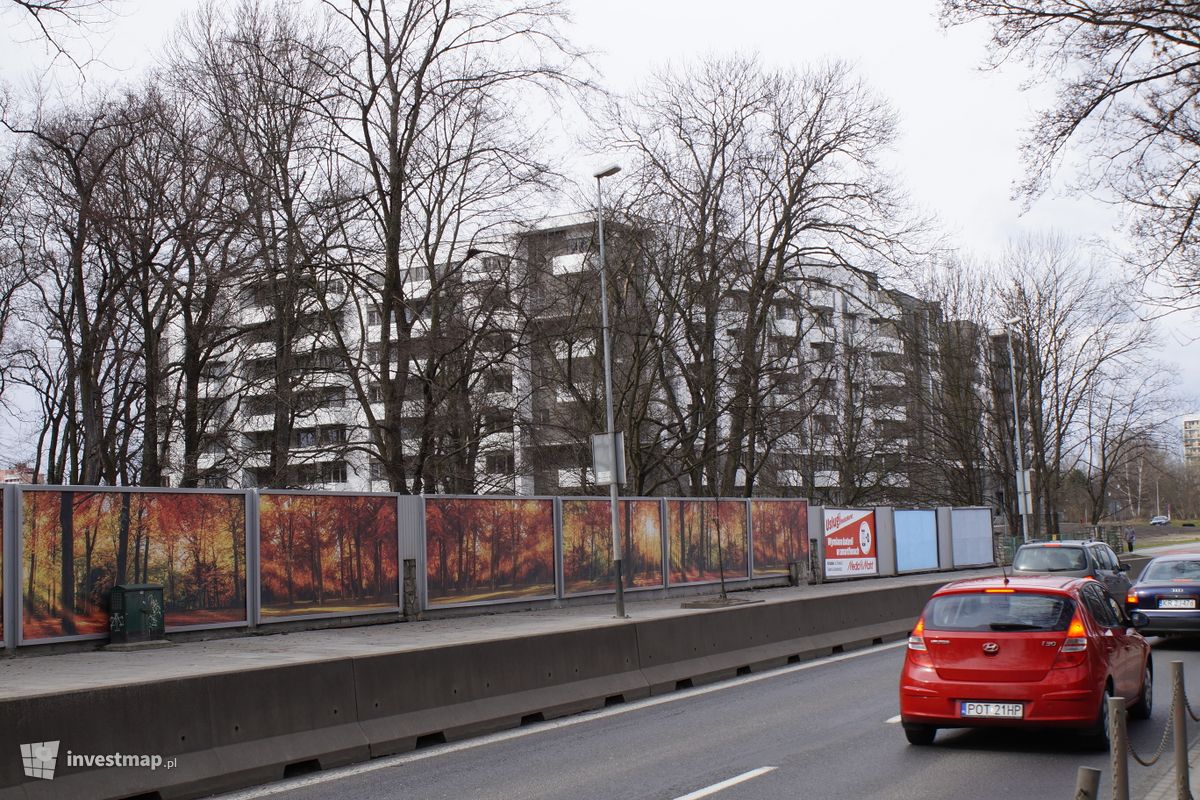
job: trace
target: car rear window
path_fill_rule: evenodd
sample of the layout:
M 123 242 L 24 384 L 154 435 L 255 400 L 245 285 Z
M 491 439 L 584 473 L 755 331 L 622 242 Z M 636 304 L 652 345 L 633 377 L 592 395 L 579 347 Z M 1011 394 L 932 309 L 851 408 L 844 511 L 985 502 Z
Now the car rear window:
M 1014 569 L 1041 572 L 1074 571 L 1088 569 L 1086 556 L 1082 548 L 1076 547 L 1023 547 L 1018 550 L 1012 565 Z
M 1012 593 L 982 593 L 950 594 L 933 598 L 926 607 L 924 617 L 926 629 L 946 631 L 1019 631 L 1023 630 L 1060 631 L 1067 629 L 1074 611 L 1074 604 L 1068 597 L 1055 595 L 1016 592 Z
M 1177 579 L 1190 580 L 1200 580 L 1200 560 L 1170 560 L 1168 561 L 1154 561 L 1147 566 L 1139 578 L 1139 581 L 1164 580 L 1173 580 Z

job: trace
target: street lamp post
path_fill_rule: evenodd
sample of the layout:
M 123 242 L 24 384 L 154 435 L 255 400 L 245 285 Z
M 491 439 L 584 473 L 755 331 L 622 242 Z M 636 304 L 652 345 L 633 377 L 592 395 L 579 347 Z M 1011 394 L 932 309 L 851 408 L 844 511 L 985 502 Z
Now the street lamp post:
M 1004 321 L 1009 354 L 1010 381 L 1013 399 L 1015 459 L 1016 471 L 1016 486 L 1019 512 L 1022 522 L 1023 541 L 1029 542 L 1029 494 L 1026 490 L 1023 457 L 1023 447 L 1021 435 L 1021 427 L 1019 411 L 1019 398 L 1016 379 L 1014 350 L 1012 330 L 1011 326 L 1020 320 L 1015 318 Z
M 622 167 L 612 164 L 594 173 L 597 186 L 597 215 L 599 268 L 602 322 L 603 360 L 605 384 L 606 431 L 609 442 L 610 464 L 610 507 L 612 542 L 612 558 L 615 576 L 615 592 L 616 614 L 618 618 L 625 618 L 622 566 L 622 550 L 619 520 L 618 495 L 618 455 L 614 419 L 606 274 L 605 245 L 601 183 L 602 179 L 616 174 Z

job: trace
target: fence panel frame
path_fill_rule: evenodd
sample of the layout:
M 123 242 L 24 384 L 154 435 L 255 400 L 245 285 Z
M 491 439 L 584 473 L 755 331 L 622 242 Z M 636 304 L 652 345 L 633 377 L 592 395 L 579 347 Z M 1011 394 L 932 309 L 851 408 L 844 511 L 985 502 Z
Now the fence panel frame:
M 0 536 L 0 548 L 3 554 L 3 597 L 0 601 L 3 611 L 3 648 L 10 653 L 16 650 L 22 618 L 21 603 L 22 603 L 20 573 L 21 561 L 17 551 L 18 529 L 16 512 L 21 501 L 20 486 L 7 484 L 2 486 L 3 498 L 3 514 L 0 518 L 2 529 Z

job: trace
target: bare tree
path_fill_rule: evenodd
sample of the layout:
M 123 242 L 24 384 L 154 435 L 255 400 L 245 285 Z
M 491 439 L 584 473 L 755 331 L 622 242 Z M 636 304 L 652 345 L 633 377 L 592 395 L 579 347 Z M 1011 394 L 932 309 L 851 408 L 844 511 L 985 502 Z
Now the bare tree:
M 80 62 L 72 52 L 70 40 L 73 31 L 100 25 L 109 20 L 117 3 L 112 0 L 8 0 L 7 8 L 22 11 L 26 19 L 31 21 L 37 36 L 59 55 L 64 57 L 79 68 Z
M 898 328 L 906 353 L 893 357 L 904 364 L 904 373 L 909 376 L 903 391 L 910 410 L 906 433 L 911 442 L 906 457 L 912 494 L 931 504 L 970 506 L 993 501 L 985 496 L 994 475 L 1008 475 L 1011 471 L 1006 465 L 1012 460 L 1011 435 L 1005 423 L 994 418 L 993 409 L 1005 399 L 993 396 L 992 351 L 990 308 L 992 294 L 979 265 L 965 259 L 956 258 L 941 263 L 916 282 L 914 292 L 923 300 L 908 307 Z M 997 465 L 995 457 L 1001 455 L 1003 464 Z
M 1056 104 L 1042 113 L 1024 148 L 1030 171 L 1022 189 L 1030 195 L 1042 189 L 1070 144 L 1079 144 L 1090 158 L 1090 188 L 1106 188 L 1137 213 L 1133 231 L 1143 240 L 1149 267 L 1177 289 L 1184 300 L 1194 303 L 1200 298 L 1200 273 L 1194 251 L 1198 240 L 1196 221 L 1200 195 L 1193 189 L 1200 157 L 1200 124 L 1196 101 L 1200 93 L 1200 14 L 1192 3 L 1145 3 L 1134 0 L 1106 0 L 1096 3 L 1073 0 L 942 0 L 942 21 L 954 25 L 984 19 L 992 23 L 992 67 L 1015 57 L 1025 59 L 1043 76 L 1064 76 Z
M 379 316 L 378 345 L 369 349 L 366 341 L 339 343 L 368 432 L 367 456 L 377 461 L 394 491 L 420 491 L 425 482 L 422 457 L 430 454 L 429 440 L 411 445 L 411 402 L 436 402 L 435 392 L 460 383 L 462 376 L 443 380 L 428 372 L 447 362 L 427 349 L 426 326 L 418 323 L 427 307 L 435 317 L 442 287 L 455 285 L 476 231 L 495 223 L 519 197 L 516 193 L 546 170 L 532 155 L 528 133 L 515 123 L 506 106 L 519 91 L 577 85 L 572 66 L 579 58 L 558 29 L 564 13 L 557 2 L 500 3 L 421 0 L 406 3 L 353 0 L 345 4 L 328 3 L 343 37 L 341 48 L 325 52 L 325 69 L 336 86 L 326 111 L 339 133 L 347 162 L 353 164 L 363 191 L 362 215 L 346 228 L 352 286 L 358 301 Z
M 838 63 L 799 73 L 770 73 L 753 58 L 708 59 L 683 72 L 663 71 L 632 97 L 611 104 L 603 144 L 635 157 L 630 223 L 656 226 L 655 250 L 647 262 L 663 345 L 657 373 L 665 455 L 677 464 L 675 479 L 688 493 L 749 493 L 768 465 L 777 442 L 795 445 L 813 397 L 804 380 L 810 360 L 797 346 L 815 318 L 807 298 L 810 288 L 829 286 L 825 273 L 833 266 L 858 275 L 864 259 L 898 258 L 910 229 L 903 220 L 902 200 L 874 159 L 890 144 L 894 129 L 890 110 Z M 764 423 L 789 418 L 784 428 Z
M 1120 478 L 1143 454 L 1143 444 L 1155 436 L 1170 413 L 1173 402 L 1170 379 L 1157 363 L 1145 364 L 1122 364 L 1115 370 L 1107 370 L 1096 391 L 1088 400 L 1083 422 L 1084 447 L 1078 470 L 1082 475 L 1089 504 L 1088 514 L 1093 525 L 1128 509 L 1117 489 Z
M 267 464 L 256 468 L 260 485 L 281 487 L 295 485 L 292 449 L 300 443 L 318 464 L 331 444 L 336 451 L 345 441 L 344 432 L 304 425 L 326 396 L 318 390 L 339 388 L 329 377 L 334 358 L 321 355 L 330 342 L 323 332 L 328 320 L 340 325 L 340 303 L 321 303 L 344 293 L 328 279 L 329 240 L 338 223 L 337 205 L 333 134 L 312 98 L 327 94 L 329 78 L 310 56 L 329 47 L 328 33 L 319 19 L 296 14 L 287 7 L 245 0 L 231 13 L 222 15 L 212 6 L 205 8 L 183 28 L 174 55 L 174 74 L 182 92 L 201 104 L 219 137 L 209 157 L 226 159 L 225 166 L 235 179 L 243 212 L 240 223 L 249 262 L 241 273 L 244 304 L 248 307 L 243 354 L 249 384 L 267 389 L 246 399 L 248 416 L 270 416 L 270 435 L 257 437 L 256 446 L 267 453 Z M 228 407 L 213 410 L 228 415 Z
M 21 120 L 10 107 L 2 120 L 3 126 L 26 141 L 21 161 L 27 171 L 25 205 L 22 211 L 30 222 L 27 232 L 35 237 L 27 252 L 39 276 L 36 286 L 46 311 L 51 335 L 59 339 L 67 375 L 79 397 L 68 423 L 79 428 L 81 447 L 77 473 L 70 477 L 84 483 L 117 482 L 131 443 L 121 428 L 129 406 L 139 401 L 140 385 L 134 378 L 137 366 L 121 301 L 129 275 L 95 249 L 97 227 L 105 212 L 100 202 L 106 183 L 111 179 L 115 161 L 131 144 L 144 113 L 136 103 L 120 103 L 98 96 L 78 109 L 49 111 L 39 107 Z
M 1143 358 L 1153 340 L 1151 326 L 1139 320 L 1123 297 L 1130 297 L 1128 284 L 1104 278 L 1097 265 L 1082 263 L 1081 255 L 1060 237 L 1047 236 L 1022 239 L 1007 249 L 995 278 L 1000 312 L 1013 320 L 1021 393 L 1030 432 L 1030 463 L 1035 479 L 1034 491 L 1045 532 L 1058 533 L 1058 495 L 1067 474 L 1081 460 L 1085 442 L 1082 432 L 1090 403 L 1101 402 L 1107 378 Z

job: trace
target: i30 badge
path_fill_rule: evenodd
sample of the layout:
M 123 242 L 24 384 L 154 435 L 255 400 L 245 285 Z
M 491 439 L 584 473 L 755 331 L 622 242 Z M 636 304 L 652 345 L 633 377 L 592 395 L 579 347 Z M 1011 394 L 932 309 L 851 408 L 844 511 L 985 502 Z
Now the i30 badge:
M 987 655 L 996 655 L 999 651 L 999 645 L 995 642 L 987 642 L 982 645 L 983 652 Z

